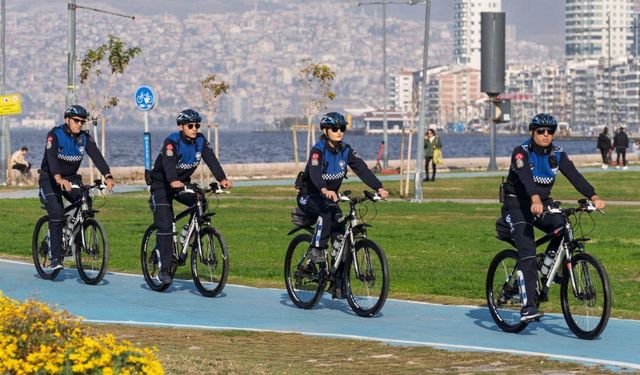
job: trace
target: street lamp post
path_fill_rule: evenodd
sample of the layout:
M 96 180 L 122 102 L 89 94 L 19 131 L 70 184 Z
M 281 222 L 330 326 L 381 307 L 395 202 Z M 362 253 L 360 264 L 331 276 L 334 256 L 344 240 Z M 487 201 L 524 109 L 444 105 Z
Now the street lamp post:
M 0 116 L 0 185 L 7 185 L 8 169 L 8 157 L 10 150 L 9 130 L 6 119 L 6 116 Z M 0 96 L 5 94 L 6 77 L 5 38 L 5 26 L 6 22 L 5 11 L 5 0 L 1 0 L 0 7 L 1 7 L 0 12 L 1 21 L 0 28 L 0 36 L 1 52 L 0 63 L 2 69 L 0 87 Z
M 75 94 L 76 86 L 76 73 L 75 69 L 76 53 L 76 9 L 79 8 L 88 10 L 100 13 L 104 13 L 121 17 L 129 18 L 133 20 L 136 17 L 114 12 L 108 11 L 95 8 L 77 5 L 75 0 L 68 0 L 68 73 L 67 90 L 65 100 L 66 107 L 76 104 Z
M 427 94 L 427 82 L 428 52 L 430 20 L 430 0 L 425 0 L 425 22 L 424 29 L 423 52 L 422 75 L 422 80 L 421 95 L 419 117 L 418 135 L 416 138 L 416 147 L 417 151 L 416 162 L 416 168 L 414 184 L 415 188 L 415 194 L 412 202 L 422 202 L 423 197 L 422 182 L 422 169 L 421 165 L 424 158 L 424 152 L 423 145 L 420 144 L 423 138 L 425 131 Z M 422 1 L 420 0 L 411 0 L 409 4 L 414 5 Z

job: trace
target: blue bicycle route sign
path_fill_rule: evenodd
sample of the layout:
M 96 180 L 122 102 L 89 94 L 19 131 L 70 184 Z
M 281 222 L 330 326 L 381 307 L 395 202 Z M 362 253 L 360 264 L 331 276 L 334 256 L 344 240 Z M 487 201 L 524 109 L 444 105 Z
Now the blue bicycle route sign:
M 154 107 L 155 101 L 155 95 L 151 88 L 147 86 L 141 86 L 137 88 L 134 96 L 137 107 L 141 110 L 146 111 L 150 110 Z

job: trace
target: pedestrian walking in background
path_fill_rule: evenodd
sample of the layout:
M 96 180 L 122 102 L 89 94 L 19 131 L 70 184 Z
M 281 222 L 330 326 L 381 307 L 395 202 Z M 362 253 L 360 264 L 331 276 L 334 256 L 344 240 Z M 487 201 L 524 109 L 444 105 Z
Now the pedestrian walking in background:
M 597 147 L 600 151 L 602 159 L 602 168 L 607 169 L 610 162 L 610 154 L 612 149 L 612 145 L 611 140 L 608 134 L 608 127 L 605 126 L 602 132 L 599 134 L 597 142 Z
M 617 157 L 616 165 L 617 163 L 616 169 L 621 169 L 620 158 L 622 155 L 623 164 L 622 169 L 628 169 L 626 157 L 626 151 L 629 146 L 629 142 L 628 137 L 624 130 L 624 127 L 621 126 L 618 131 L 614 137 L 613 145 L 616 151 Z
M 433 165 L 432 166 L 432 174 L 431 181 L 435 181 L 436 169 L 436 161 L 434 156 L 437 152 L 441 152 L 442 144 L 439 137 L 436 134 L 434 129 L 428 129 L 424 137 L 424 144 L 425 166 L 425 176 L 424 181 L 429 181 L 429 164 Z

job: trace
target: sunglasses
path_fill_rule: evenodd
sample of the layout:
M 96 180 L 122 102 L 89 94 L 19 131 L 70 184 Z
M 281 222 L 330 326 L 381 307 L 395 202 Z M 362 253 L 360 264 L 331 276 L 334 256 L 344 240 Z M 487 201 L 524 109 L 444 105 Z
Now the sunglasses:
M 189 129 L 193 129 L 195 127 L 197 129 L 198 129 L 202 126 L 201 125 L 200 123 L 188 123 L 190 124 L 185 124 L 185 126 Z
M 87 121 L 83 119 L 71 118 L 71 120 L 73 120 L 77 125 L 78 123 L 84 125 Z
M 549 134 L 549 135 L 553 135 L 555 133 L 555 129 L 545 128 L 539 128 L 534 131 L 538 134 L 541 135 L 545 134 L 545 132 Z
M 342 125 L 340 126 L 334 126 L 330 128 L 332 132 L 336 132 L 341 131 L 343 134 L 346 130 L 346 125 Z

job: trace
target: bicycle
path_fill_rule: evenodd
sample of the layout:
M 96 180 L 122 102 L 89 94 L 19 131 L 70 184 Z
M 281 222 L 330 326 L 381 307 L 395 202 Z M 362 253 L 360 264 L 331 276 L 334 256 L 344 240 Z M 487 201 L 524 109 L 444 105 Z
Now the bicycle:
M 103 192 L 106 186 L 101 180 L 95 180 L 93 185 L 83 185 L 71 184 L 72 189 L 81 189 L 81 199 L 65 208 L 65 224 L 63 228 L 62 249 L 63 257 L 74 257 L 77 269 L 81 278 L 86 284 L 93 285 L 98 284 L 103 278 L 106 272 L 109 259 L 109 244 L 103 224 L 94 217 L 99 211 L 94 209 L 90 203 L 90 195 Z M 49 215 L 44 215 L 36 223 L 32 239 L 32 254 L 36 271 L 41 278 L 49 280 L 55 279 L 59 273 L 61 269 L 51 270 L 49 266 L 51 261 L 51 250 L 49 226 Z
M 329 283 L 333 298 L 341 298 L 343 292 L 351 308 L 359 316 L 372 317 L 382 309 L 387 297 L 389 285 L 389 275 L 387 259 L 382 249 L 373 241 L 367 238 L 367 227 L 372 227 L 363 220 L 366 213 L 366 204 L 364 210 L 358 210 L 358 206 L 368 201 L 376 202 L 381 199 L 379 195 L 366 191 L 363 197 L 350 197 L 350 190 L 339 195 L 339 202 L 349 202 L 350 207 L 349 214 L 340 218 L 337 225 L 346 221 L 344 233 L 332 233 L 332 237 L 336 234 L 337 241 L 334 245 L 330 258 L 327 254 L 324 262 L 314 262 L 309 253 L 311 246 L 315 220 L 296 208 L 291 216 L 295 226 L 287 235 L 291 235 L 301 230 L 307 231 L 293 238 L 288 247 L 284 266 L 285 282 L 288 294 L 293 303 L 300 308 L 311 309 L 318 303 L 325 288 Z
M 611 294 L 607 272 L 598 259 L 585 251 L 585 242 L 589 241 L 582 232 L 581 219 L 583 212 L 589 215 L 595 211 L 603 212 L 595 208 L 590 200 L 580 199 L 578 207 L 560 209 L 560 202 L 554 202 L 554 206 L 545 210 L 545 214 L 562 214 L 566 220 L 564 226 L 536 240 L 536 248 L 558 236 L 563 236 L 552 264 L 550 259 L 544 259 L 555 254 L 537 253 L 538 281 L 538 292 L 536 296 L 536 305 L 547 301 L 549 288 L 555 283 L 560 283 L 560 294 L 561 306 L 564 318 L 572 332 L 581 339 L 594 339 L 604 331 L 610 315 L 611 305 Z M 498 253 L 493 259 L 488 270 L 486 282 L 486 293 L 488 306 L 493 319 L 500 328 L 506 332 L 517 333 L 523 330 L 529 322 L 520 322 L 520 307 L 521 303 L 518 284 L 517 272 L 518 252 L 514 249 L 507 249 Z M 497 238 L 516 247 L 510 237 L 508 225 L 499 219 L 496 224 Z M 581 231 L 580 237 L 574 238 L 575 230 Z M 575 225 L 570 220 L 575 215 Z
M 175 216 L 173 220 L 173 238 L 172 263 L 170 269 L 171 278 L 174 277 L 178 267 L 185 265 L 189 247 L 191 247 L 191 264 L 192 277 L 197 289 L 205 297 L 215 297 L 223 290 L 228 274 L 229 261 L 227 245 L 221 233 L 211 225 L 211 219 L 215 215 L 214 211 L 207 212 L 207 195 L 215 194 L 217 197 L 224 192 L 215 181 L 203 190 L 195 183 L 187 184 L 180 193 L 188 193 L 195 194 L 196 203 Z M 155 237 L 156 225 L 152 224 L 146 230 L 143 237 L 141 247 L 141 266 L 146 283 L 153 291 L 165 291 L 170 285 L 159 282 L 158 274 L 160 269 L 160 252 L 154 245 L 150 250 L 150 240 Z M 175 223 L 188 215 L 190 221 L 184 226 L 180 243 L 176 237 Z

